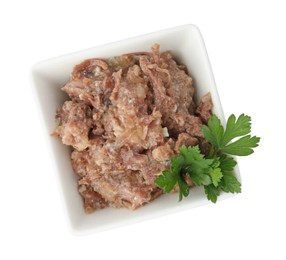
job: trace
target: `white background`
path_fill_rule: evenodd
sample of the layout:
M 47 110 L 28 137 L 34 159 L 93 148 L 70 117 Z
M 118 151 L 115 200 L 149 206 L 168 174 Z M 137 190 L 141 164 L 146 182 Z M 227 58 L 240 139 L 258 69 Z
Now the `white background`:
M 88 1 L 0 1 L 0 69 L 1 73 L 0 116 L 0 159 L 0 259 L 188 259 L 286 259 L 286 223 L 285 114 L 286 62 L 286 9 L 281 1 L 179 1 Z M 106 43 L 150 32 L 189 23 L 198 25 L 204 38 L 226 116 L 243 113 L 251 115 L 253 122 L 253 133 L 262 137 L 260 146 L 252 156 L 239 159 L 243 185 L 243 193 L 214 205 L 205 206 L 165 217 L 88 236 L 76 237 L 69 232 L 63 211 L 55 175 L 51 167 L 28 79 L 29 67 L 41 60 Z

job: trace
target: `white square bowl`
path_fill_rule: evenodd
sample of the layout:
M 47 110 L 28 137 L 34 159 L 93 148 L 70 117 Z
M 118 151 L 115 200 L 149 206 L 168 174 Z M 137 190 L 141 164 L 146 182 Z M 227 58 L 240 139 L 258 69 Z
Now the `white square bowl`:
M 134 211 L 130 211 L 126 209 L 118 209 L 108 208 L 97 211 L 91 214 L 85 214 L 83 207 L 83 202 L 77 190 L 77 178 L 73 171 L 70 161 L 70 148 L 62 144 L 59 138 L 52 137 L 50 134 L 55 128 L 55 111 L 60 108 L 67 97 L 60 89 L 69 79 L 73 67 L 85 59 L 92 58 L 106 58 L 127 53 L 142 51 L 150 51 L 150 47 L 155 43 L 159 43 L 161 46 L 160 51 L 171 50 L 176 60 L 183 64 L 187 65 L 190 74 L 193 78 L 196 90 L 196 98 L 199 99 L 210 90 L 214 106 L 213 111 L 222 121 L 225 125 L 225 120 L 211 68 L 204 43 L 201 35 L 197 27 L 193 25 L 185 25 L 148 34 L 112 43 L 65 55 L 38 63 L 32 67 L 30 76 L 38 107 L 44 128 L 45 134 L 55 171 L 57 175 L 60 184 L 59 187 L 63 196 L 64 205 L 70 228 L 74 234 L 83 234 L 92 233 L 165 215 L 179 211 L 193 208 L 204 204 L 209 203 L 201 187 L 192 188 L 189 196 L 179 203 L 178 200 L 178 194 L 165 194 L 151 203 L 144 206 Z M 222 193 L 219 200 L 233 196 L 233 194 Z M 236 176 L 240 179 L 238 168 L 236 168 Z

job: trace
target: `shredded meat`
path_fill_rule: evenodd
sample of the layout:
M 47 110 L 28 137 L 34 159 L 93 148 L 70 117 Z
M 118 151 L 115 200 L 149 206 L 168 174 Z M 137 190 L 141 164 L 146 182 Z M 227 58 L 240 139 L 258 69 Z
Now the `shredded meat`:
M 86 149 L 89 145 L 88 134 L 92 126 L 91 110 L 89 106 L 84 103 L 80 102 L 72 101 L 66 101 L 61 109 L 57 111 L 57 116 L 56 116 L 59 121 L 59 125 L 55 130 L 54 134 L 60 136 L 64 144 L 74 146 L 72 147 L 80 151 Z
M 178 138 L 175 145 L 175 150 L 178 154 L 179 152 L 179 148 L 183 145 L 188 146 L 186 147 L 193 146 L 194 146 L 198 144 L 198 139 L 195 137 L 194 137 L 187 133 L 180 133 L 178 136 Z
M 167 161 L 174 155 L 174 151 L 173 147 L 174 145 L 174 141 L 172 139 L 168 139 L 170 140 L 163 145 L 159 146 L 158 146 L 152 151 L 152 155 L 155 160 L 159 162 Z
M 133 210 L 149 202 L 162 194 L 162 190 L 155 185 L 154 181 L 163 170 L 170 167 L 170 158 L 177 153 L 182 145 L 191 146 L 199 144 L 203 152 L 207 152 L 209 145 L 202 135 L 201 126 L 207 122 L 211 114 L 212 103 L 210 94 L 205 95 L 197 106 L 193 98 L 195 90 L 192 79 L 187 73 L 187 68 L 183 65 L 176 63 L 170 52 L 159 53 L 159 45 L 155 44 L 152 48 L 152 53 L 145 52 L 131 53 L 105 60 L 99 59 L 88 59 L 75 66 L 71 75 L 71 79 L 62 88 L 70 97 L 56 113 L 57 126 L 53 134 L 60 137 L 64 144 L 72 146 L 71 161 L 74 172 L 79 176 L 78 187 L 79 192 L 83 198 L 85 211 L 89 213 L 110 206 L 118 208 L 125 207 Z
M 213 105 L 212 102 L 210 93 L 207 93 L 207 94 L 203 96 L 196 110 L 196 112 L 204 123 L 207 123 L 211 116 L 211 110 Z
M 90 185 L 82 183 L 84 182 L 82 180 L 78 188 L 79 193 L 80 193 L 84 200 L 84 206 L 85 210 L 87 213 L 91 213 L 97 209 L 102 209 L 108 206 L 108 203 L 103 199 L 101 195 L 94 190 Z

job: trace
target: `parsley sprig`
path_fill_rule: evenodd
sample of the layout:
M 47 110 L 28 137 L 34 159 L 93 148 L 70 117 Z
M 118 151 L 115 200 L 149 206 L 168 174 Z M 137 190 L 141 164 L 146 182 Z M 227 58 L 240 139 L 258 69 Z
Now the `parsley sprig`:
M 204 136 L 211 145 L 211 152 L 206 156 L 201 153 L 199 146 L 187 147 L 183 145 L 180 148 L 180 153 L 171 158 L 171 165 L 169 170 L 164 170 L 161 175 L 156 178 L 155 183 L 166 192 L 171 192 L 177 184 L 179 191 L 179 200 L 181 201 L 183 197 L 188 197 L 190 188 L 186 181 L 186 174 L 190 177 L 195 186 L 203 186 L 206 195 L 209 200 L 215 203 L 221 191 L 233 193 L 241 193 L 241 185 L 233 173 L 234 168 L 237 163 L 231 155 L 246 156 L 254 153 L 253 148 L 257 147 L 261 138 L 250 135 L 251 127 L 251 119 L 248 115 L 241 114 L 237 119 L 233 114 L 227 120 L 226 128 L 223 127 L 220 120 L 216 115 L 212 115 L 208 122 L 208 125 L 202 125 L 202 131 Z

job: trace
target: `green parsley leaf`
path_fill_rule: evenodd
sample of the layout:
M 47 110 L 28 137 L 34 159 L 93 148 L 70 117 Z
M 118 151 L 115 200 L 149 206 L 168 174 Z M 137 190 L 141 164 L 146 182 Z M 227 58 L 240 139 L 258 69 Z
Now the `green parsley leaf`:
M 211 185 L 204 186 L 204 190 L 206 195 L 207 195 L 207 199 L 213 202 L 214 203 L 216 203 L 217 199 L 217 198 L 220 194 L 220 189 L 215 187 L 213 184 L 209 184 Z
M 208 126 L 202 126 L 202 131 L 205 137 L 214 147 L 216 151 L 221 151 L 228 154 L 235 155 L 244 156 L 249 155 L 254 152 L 252 148 L 257 147 L 260 140 L 257 136 L 252 137 L 246 134 L 250 133 L 251 127 L 251 118 L 248 116 L 243 114 L 238 117 L 237 122 L 235 116 L 231 115 L 228 120 L 225 131 L 224 130 L 220 120 L 216 117 L 218 116 L 212 115 L 208 122 Z M 234 142 L 229 144 L 231 140 L 238 137 L 242 137 Z
M 221 145 L 222 140 L 224 132 L 224 130 L 220 120 L 216 115 L 212 115 L 208 122 L 208 127 L 204 125 L 202 127 L 202 131 L 204 135 L 204 136 L 212 145 L 216 147 L 220 147 Z
M 223 176 L 221 169 L 217 167 L 218 168 L 214 168 L 210 173 L 210 177 L 211 175 L 212 182 L 215 187 L 217 187 L 219 183 Z
M 223 175 L 223 179 L 221 181 L 221 189 L 224 191 L 228 193 L 240 193 L 241 191 L 241 185 L 240 183 L 233 174 L 229 173 Z
M 180 154 L 171 158 L 171 167 L 173 174 L 175 174 L 177 177 L 176 182 L 178 183 L 179 189 L 179 201 L 181 201 L 184 195 L 186 198 L 189 194 L 189 187 L 183 177 L 181 173 L 182 168 L 185 164 L 185 157 Z
M 164 170 L 161 175 L 156 178 L 155 183 L 156 184 L 166 192 L 170 192 L 174 187 L 176 184 L 178 179 L 176 174 L 173 172 L 168 170 Z
M 210 172 L 210 168 L 214 161 L 213 159 L 205 159 L 203 154 L 202 156 L 198 146 L 191 147 L 187 147 L 183 145 L 180 149 L 181 154 L 185 157 L 185 161 L 189 167 L 187 167 L 187 170 L 192 180 L 196 186 L 205 185 L 212 183 L 210 176 L 207 174 Z
M 156 180 L 155 179 L 155 184 L 156 184 L 166 192 L 171 192 L 177 183 L 178 184 L 179 190 L 179 200 L 181 201 L 183 197 L 183 196 L 187 197 L 189 193 L 189 187 L 181 174 L 182 167 L 185 165 L 185 161 L 184 157 L 180 154 L 171 158 L 171 170 L 166 170 L 162 172 L 162 175 L 158 176 Z
M 222 146 L 221 149 L 221 151 L 232 155 L 245 156 L 252 154 L 254 152 L 252 148 L 253 148 L 257 147 L 260 140 L 260 138 L 255 136 L 253 137 L 252 137 L 249 135 L 247 135 L 232 143 L 226 146 Z
M 178 180 L 179 192 L 179 201 L 181 201 L 184 195 L 185 198 L 186 197 L 189 195 L 189 189 L 190 189 L 188 185 L 182 176 L 179 176 Z
M 189 170 L 189 174 L 193 182 L 196 186 L 207 185 L 211 184 L 212 182 L 211 178 L 210 177 L 210 176 L 202 172 L 194 171 Z
M 172 173 L 173 171 L 175 175 L 179 175 L 180 172 L 182 167 L 184 166 L 186 162 L 185 163 L 185 159 L 183 155 L 179 154 L 180 155 L 173 156 L 171 159 L 171 167 Z
M 226 145 L 227 144 L 233 139 L 237 137 L 245 135 L 250 133 L 251 127 L 251 119 L 249 116 L 242 114 L 238 117 L 237 121 L 236 122 L 236 118 L 233 114 L 228 118 L 227 122 L 226 129 L 223 136 L 222 145 Z
M 223 172 L 229 172 L 233 171 L 233 170 L 237 163 L 233 158 L 226 155 L 227 154 L 222 154 L 219 158 L 220 163 L 220 167 Z

